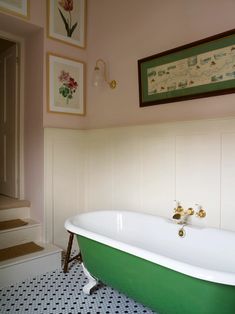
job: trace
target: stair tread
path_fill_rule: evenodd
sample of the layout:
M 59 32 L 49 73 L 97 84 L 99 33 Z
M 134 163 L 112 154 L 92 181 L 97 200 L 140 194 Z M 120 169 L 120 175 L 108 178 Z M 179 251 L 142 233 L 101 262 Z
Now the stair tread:
M 62 252 L 62 249 L 54 245 L 49 243 L 44 243 L 36 242 L 34 243 L 43 248 L 42 249 L 42 250 L 32 253 L 16 257 L 6 260 L 0 261 L 0 268 L 5 267 L 16 264 L 25 262 L 32 259 L 38 258 L 52 254 Z M 1 249 L 0 251 L 1 253 Z
M 26 200 L 21 200 L 15 199 L 8 197 L 0 195 L 0 210 L 15 208 L 26 207 L 30 207 L 30 202 Z
M 1 249 L 0 252 L 0 261 L 8 260 L 13 258 L 29 254 L 37 252 L 43 250 L 43 247 L 42 247 L 38 245 L 33 242 L 28 242 L 26 243 L 20 244 L 5 248 Z
M 0 231 L 10 229 L 18 228 L 24 226 L 28 224 L 29 223 L 21 219 L 10 219 L 12 220 L 0 221 Z
M 1 230 L 1 227 L 0 229 L 0 234 L 3 233 L 8 232 L 15 231 L 23 229 L 31 228 L 37 226 L 41 225 L 40 224 L 40 223 L 32 219 L 28 218 L 24 218 L 22 219 L 16 219 L 8 220 L 9 222 L 12 221 L 17 220 L 21 220 L 26 223 L 25 224 L 20 226 L 15 225 L 15 227 L 4 229 Z M 0 227 L 2 225 L 1 224 L 5 223 L 7 221 L 3 220 L 5 221 L 0 221 Z

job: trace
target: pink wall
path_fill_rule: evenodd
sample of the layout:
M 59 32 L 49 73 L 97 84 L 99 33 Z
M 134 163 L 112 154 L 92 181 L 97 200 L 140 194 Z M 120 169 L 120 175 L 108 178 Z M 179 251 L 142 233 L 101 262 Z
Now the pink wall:
M 38 26 L 44 28 L 44 54 L 43 95 L 43 127 L 52 127 L 82 129 L 113 126 L 198 119 L 212 118 L 235 115 L 235 109 L 234 104 L 235 94 L 167 104 L 142 108 L 139 108 L 138 89 L 137 60 L 144 57 L 182 45 L 234 28 L 235 0 L 229 0 L 199 0 L 195 1 L 181 0 L 172 1 L 148 0 L 148 2 L 141 0 L 134 0 L 122 1 L 110 0 L 88 1 L 87 32 L 87 49 L 76 48 L 47 38 L 46 31 L 46 1 L 31 0 L 30 11 L 30 21 L 20 23 L 23 31 L 28 23 L 31 27 Z M 80 60 L 87 63 L 86 92 L 86 116 L 64 115 L 47 112 L 46 85 L 46 55 L 48 51 Z M 115 91 L 108 88 L 96 89 L 91 85 L 91 78 L 96 58 L 102 58 L 108 62 L 110 73 L 110 78 L 118 80 L 118 86 Z M 9 28 L 14 29 L 10 24 L 5 17 L 5 21 Z M 12 18 L 20 22 L 19 18 Z
M 44 137 L 43 130 L 43 109 L 42 105 L 43 101 L 43 57 L 44 53 L 43 36 L 43 28 L 27 37 L 26 41 L 25 50 L 25 103 L 24 126 L 24 140 L 25 180 L 25 198 L 32 202 L 31 213 L 32 218 L 42 221 L 43 219 L 43 202 L 44 166 L 43 141 Z
M 138 59 L 234 28 L 235 0 L 199 0 L 195 1 L 181 0 L 172 1 L 148 0 L 148 2 L 141 0 L 134 0 L 122 1 L 110 0 L 88 1 L 87 32 L 87 49 L 76 48 L 47 38 L 46 31 L 46 0 L 30 0 L 30 20 L 26 22 L 18 18 L 2 15 L 0 24 L 5 26 L 10 32 L 19 31 L 27 33 L 29 28 L 44 27 L 44 33 L 43 116 L 43 126 L 80 129 L 159 122 L 211 118 L 235 115 L 235 109 L 234 104 L 235 94 L 167 104 L 143 108 L 139 108 L 137 64 Z M 87 65 L 86 90 L 86 116 L 66 115 L 51 113 L 47 112 L 46 85 L 46 51 L 48 51 L 85 61 Z M 111 90 L 107 87 L 101 90 L 94 88 L 91 84 L 91 78 L 96 58 L 102 58 L 109 63 L 110 78 L 115 78 L 118 82 L 117 90 Z M 17 20 L 17 25 L 11 22 Z
M 89 59 L 87 90 L 88 106 L 87 112 L 88 122 L 86 126 L 90 128 L 158 122 L 212 118 L 235 115 L 235 94 L 213 97 L 148 107 L 139 108 L 137 63 L 138 59 L 189 43 L 230 29 L 235 28 L 234 20 L 235 0 L 199 0 L 195 1 L 183 0 L 150 0 L 146 1 L 140 0 L 117 1 L 113 0 L 89 1 L 88 40 L 88 61 Z M 118 80 L 118 86 L 116 90 L 112 91 L 107 88 L 103 90 L 98 90 L 92 87 L 90 83 L 93 67 L 97 58 L 104 58 L 110 65 L 110 78 Z
M 27 20 L 0 12 L 0 30 L 13 35 L 24 39 L 25 43 L 25 68 L 23 69 L 25 76 L 25 91 L 24 114 L 24 174 L 25 198 L 31 201 L 31 214 L 33 218 L 43 221 L 44 217 L 44 153 L 43 149 L 44 141 L 44 137 L 43 126 L 73 128 L 83 128 L 86 118 L 77 116 L 52 114 L 47 112 L 46 87 L 46 55 L 47 51 L 79 59 L 86 60 L 86 50 L 73 48 L 67 45 L 48 39 L 46 31 L 46 0 L 30 0 L 30 18 Z
M 64 44 L 54 40 L 47 38 L 47 0 L 30 0 L 30 18 L 27 20 L 23 19 L 13 16 L 5 14 L 0 13 L 0 26 L 2 30 L 6 30 L 7 32 L 21 36 L 27 38 L 33 31 L 37 31 L 39 27 L 43 29 L 43 47 L 44 51 L 43 60 L 44 64 L 43 65 L 43 78 L 42 76 L 43 84 L 43 103 L 41 104 L 43 108 L 43 127 L 54 127 L 69 128 L 80 129 L 84 128 L 86 123 L 87 117 L 72 115 L 64 115 L 47 112 L 46 85 L 46 53 L 50 52 L 80 60 L 86 62 L 87 60 L 87 53 L 85 49 L 76 48 L 69 45 Z

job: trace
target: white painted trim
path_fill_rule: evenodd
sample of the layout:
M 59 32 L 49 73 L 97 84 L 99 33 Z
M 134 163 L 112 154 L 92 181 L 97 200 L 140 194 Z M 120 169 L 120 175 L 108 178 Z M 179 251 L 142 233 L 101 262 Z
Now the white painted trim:
M 4 261 L 0 263 L 0 288 L 5 287 L 10 285 L 24 280 L 30 278 L 52 271 L 59 269 L 61 269 L 61 249 L 57 247 L 50 244 L 46 245 L 43 243 L 36 243 L 39 245 L 43 246 L 44 250 L 24 256 L 21 256 L 10 261 Z
M 19 99 L 18 97 L 19 104 L 18 108 L 19 108 L 17 120 L 18 126 L 18 132 L 17 136 L 18 140 L 18 158 L 19 156 L 18 165 L 18 194 L 19 199 L 24 199 L 24 89 L 25 85 L 24 78 L 25 51 L 25 42 L 23 38 L 7 32 L 0 31 L 0 37 L 3 39 L 12 41 L 16 43 L 18 47 L 19 59 L 19 77 L 18 93 Z
M 47 243 L 52 243 L 53 239 L 53 231 L 54 227 L 53 218 L 53 142 L 47 129 L 44 129 L 44 221 L 42 233 L 43 241 Z
M 85 131 L 79 130 L 64 129 L 52 128 L 44 128 L 44 219 L 45 223 L 43 225 L 43 241 L 53 243 L 58 243 L 58 240 L 55 235 L 55 230 L 57 226 L 58 212 L 55 203 L 58 200 L 55 197 L 55 164 L 56 160 L 55 149 L 61 146 L 60 142 L 61 143 L 68 142 L 72 142 L 74 146 L 78 145 L 78 154 L 79 148 L 79 143 L 85 143 Z M 70 212 L 74 212 L 75 209 L 77 213 L 84 208 L 83 199 L 80 199 L 84 193 L 80 190 L 75 194 L 80 194 L 74 198 L 74 202 L 69 205 L 71 206 L 64 208 L 68 214 L 66 214 L 67 218 Z M 84 147 L 82 144 L 82 163 L 84 160 Z M 79 174 L 83 176 L 83 169 Z M 67 237 L 67 233 L 64 228 L 65 233 Z M 61 242 L 59 245 L 62 247 Z M 82 167 L 80 165 L 80 170 Z
M 20 100 L 19 102 L 20 92 L 20 85 L 19 87 L 20 81 L 19 77 L 20 73 L 19 61 L 19 54 L 20 48 L 18 44 L 16 44 L 16 61 L 15 59 L 16 65 L 16 77 L 15 96 L 16 96 L 15 101 L 15 111 L 16 121 L 15 126 L 16 124 L 15 133 L 15 138 L 17 139 L 15 143 L 15 179 L 16 177 L 15 184 L 15 190 L 17 195 L 15 196 L 19 197 L 19 186 L 20 182 L 19 169 L 20 164 L 19 159 L 19 152 L 20 148 L 19 141 L 19 129 L 21 122 L 19 118 Z

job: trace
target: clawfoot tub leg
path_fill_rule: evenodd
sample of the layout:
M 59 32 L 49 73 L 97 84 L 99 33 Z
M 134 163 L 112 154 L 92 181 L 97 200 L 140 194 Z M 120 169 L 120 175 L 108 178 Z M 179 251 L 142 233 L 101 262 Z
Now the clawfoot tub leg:
M 98 280 L 93 277 L 86 268 L 82 262 L 82 266 L 85 276 L 87 277 L 89 281 L 83 288 L 83 292 L 88 295 L 90 295 L 92 293 L 92 289 L 96 287 L 99 283 Z

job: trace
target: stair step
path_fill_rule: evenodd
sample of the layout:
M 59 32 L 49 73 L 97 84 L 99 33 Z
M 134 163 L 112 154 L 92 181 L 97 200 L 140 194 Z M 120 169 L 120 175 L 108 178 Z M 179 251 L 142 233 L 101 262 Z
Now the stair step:
M 53 271 L 61 268 L 61 255 L 62 249 L 59 248 L 51 244 L 44 244 L 39 242 L 38 245 L 43 247 L 42 251 L 37 252 L 21 256 L 0 262 L 0 287 L 4 287 L 20 281 L 40 275 L 50 271 Z
M 26 200 L 19 200 L 4 196 L 0 195 L 0 210 L 8 209 L 13 208 L 30 207 L 30 202 Z
M 39 246 L 33 242 L 28 242 L 26 243 L 9 247 L 5 248 L 0 250 L 0 261 L 4 261 L 7 260 L 21 256 L 26 255 L 37 252 L 43 250 L 43 247 Z
M 0 230 L 0 249 L 4 249 L 4 248 L 16 245 L 25 243 L 31 241 L 37 242 L 41 240 L 41 224 L 36 221 L 27 218 L 23 220 L 28 224 L 19 227 L 10 229 Z
M 0 221 L 4 221 L 14 219 L 20 219 L 29 218 L 30 216 L 30 208 L 28 207 L 15 207 L 13 208 L 1 209 L 0 212 Z
M 24 226 L 28 224 L 27 222 L 20 219 L 12 219 L 14 220 L 0 221 L 0 231 L 3 231 L 4 230 L 18 228 Z

